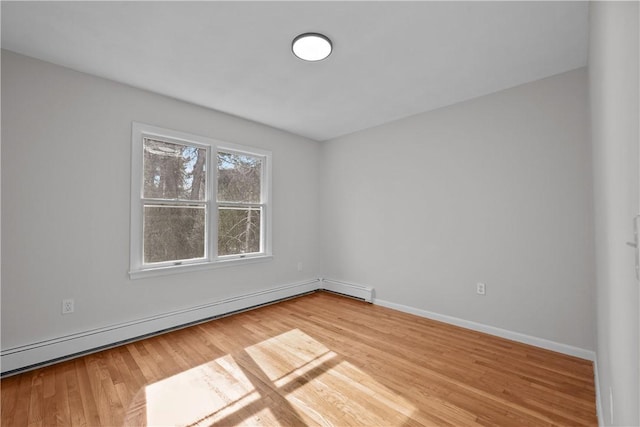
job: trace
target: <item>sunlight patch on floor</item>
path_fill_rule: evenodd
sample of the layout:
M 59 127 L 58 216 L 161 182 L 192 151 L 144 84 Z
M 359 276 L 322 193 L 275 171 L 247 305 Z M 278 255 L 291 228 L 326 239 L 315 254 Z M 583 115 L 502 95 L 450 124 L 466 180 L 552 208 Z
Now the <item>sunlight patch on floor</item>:
M 260 395 L 230 354 L 213 361 L 186 371 L 150 385 L 145 388 L 146 400 L 146 417 L 147 425 L 153 426 L 160 425 L 191 425 L 206 420 L 211 423 L 216 418 L 223 418 L 260 399 Z
M 297 329 L 294 329 L 244 349 L 258 365 L 267 376 L 269 380 L 274 381 L 288 375 L 294 371 L 327 354 L 331 351 L 328 348 L 308 335 Z
M 208 426 L 218 422 L 227 425 L 260 425 L 264 426 L 301 424 L 316 425 L 401 425 L 407 422 L 417 409 L 412 404 L 384 386 L 362 370 L 299 329 L 293 329 L 277 336 L 149 385 L 142 389 L 131 402 L 124 425 L 139 425 Z
M 281 395 L 285 396 L 291 407 L 306 424 L 315 425 L 401 425 L 417 410 L 411 403 L 391 391 L 349 361 L 341 360 L 340 356 L 300 330 L 295 329 L 245 349 L 260 368 L 271 379 Z

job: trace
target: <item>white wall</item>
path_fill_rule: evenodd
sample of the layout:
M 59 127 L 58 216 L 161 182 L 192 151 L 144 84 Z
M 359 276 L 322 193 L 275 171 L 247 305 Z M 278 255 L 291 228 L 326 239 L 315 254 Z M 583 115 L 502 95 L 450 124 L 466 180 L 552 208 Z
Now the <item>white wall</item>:
M 639 353 L 640 340 L 638 283 L 634 276 L 634 251 L 624 243 L 633 240 L 632 218 L 638 213 L 639 120 L 639 43 L 640 33 L 638 16 L 640 12 L 637 2 L 592 2 L 590 6 L 590 36 L 589 69 L 593 155 L 597 281 L 597 357 L 603 420 L 608 425 L 640 425 L 640 394 Z M 613 398 L 611 403 L 610 390 Z
M 323 145 L 322 220 L 323 277 L 373 286 L 378 299 L 509 330 L 589 350 L 594 350 L 594 286 L 591 181 L 586 69 L 580 69 L 329 141 Z M 475 282 L 486 282 L 486 296 L 475 295 Z
M 2 345 L 3 349 L 164 313 L 280 285 L 299 282 L 319 275 L 318 225 L 319 144 L 272 128 L 22 56 L 11 52 L 2 51 Z M 273 154 L 273 260 L 269 262 L 131 281 L 128 276 L 129 252 L 131 122 L 136 121 L 270 150 Z M 62 298 L 75 298 L 75 314 L 62 316 L 60 312 Z M 299 260 L 304 266 L 302 273 L 297 270 Z

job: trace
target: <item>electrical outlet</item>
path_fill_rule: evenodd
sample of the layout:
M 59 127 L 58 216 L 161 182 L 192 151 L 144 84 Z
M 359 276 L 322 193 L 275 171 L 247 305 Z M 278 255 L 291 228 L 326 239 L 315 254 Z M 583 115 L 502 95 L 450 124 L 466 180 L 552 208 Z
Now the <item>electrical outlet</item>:
M 62 301 L 62 314 L 70 314 L 74 312 L 74 300 L 72 299 L 66 299 Z
M 477 283 L 476 286 L 476 291 L 478 295 L 485 295 L 485 284 L 483 283 Z
M 297 265 L 297 270 L 299 271 L 303 271 L 303 264 L 302 262 L 298 262 Z

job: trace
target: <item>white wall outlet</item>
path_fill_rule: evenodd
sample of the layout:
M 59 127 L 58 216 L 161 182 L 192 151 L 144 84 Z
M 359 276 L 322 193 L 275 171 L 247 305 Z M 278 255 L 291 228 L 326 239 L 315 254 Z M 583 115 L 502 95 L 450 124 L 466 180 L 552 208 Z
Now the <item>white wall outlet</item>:
M 485 284 L 480 282 L 476 284 L 476 291 L 478 295 L 485 295 Z
M 302 262 L 298 262 L 297 265 L 297 270 L 299 271 L 303 271 L 303 264 Z
M 66 299 L 62 301 L 62 314 L 70 314 L 74 312 L 74 300 L 72 299 Z

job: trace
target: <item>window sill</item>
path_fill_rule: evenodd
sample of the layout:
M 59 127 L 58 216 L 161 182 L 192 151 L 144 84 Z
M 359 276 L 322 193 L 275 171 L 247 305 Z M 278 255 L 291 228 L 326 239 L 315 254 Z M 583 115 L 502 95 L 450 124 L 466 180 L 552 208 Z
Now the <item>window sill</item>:
M 261 255 L 242 258 L 237 258 L 203 262 L 183 265 L 174 265 L 129 271 L 129 275 L 131 279 L 137 279 L 169 275 L 188 272 L 244 265 L 271 261 L 274 255 Z

